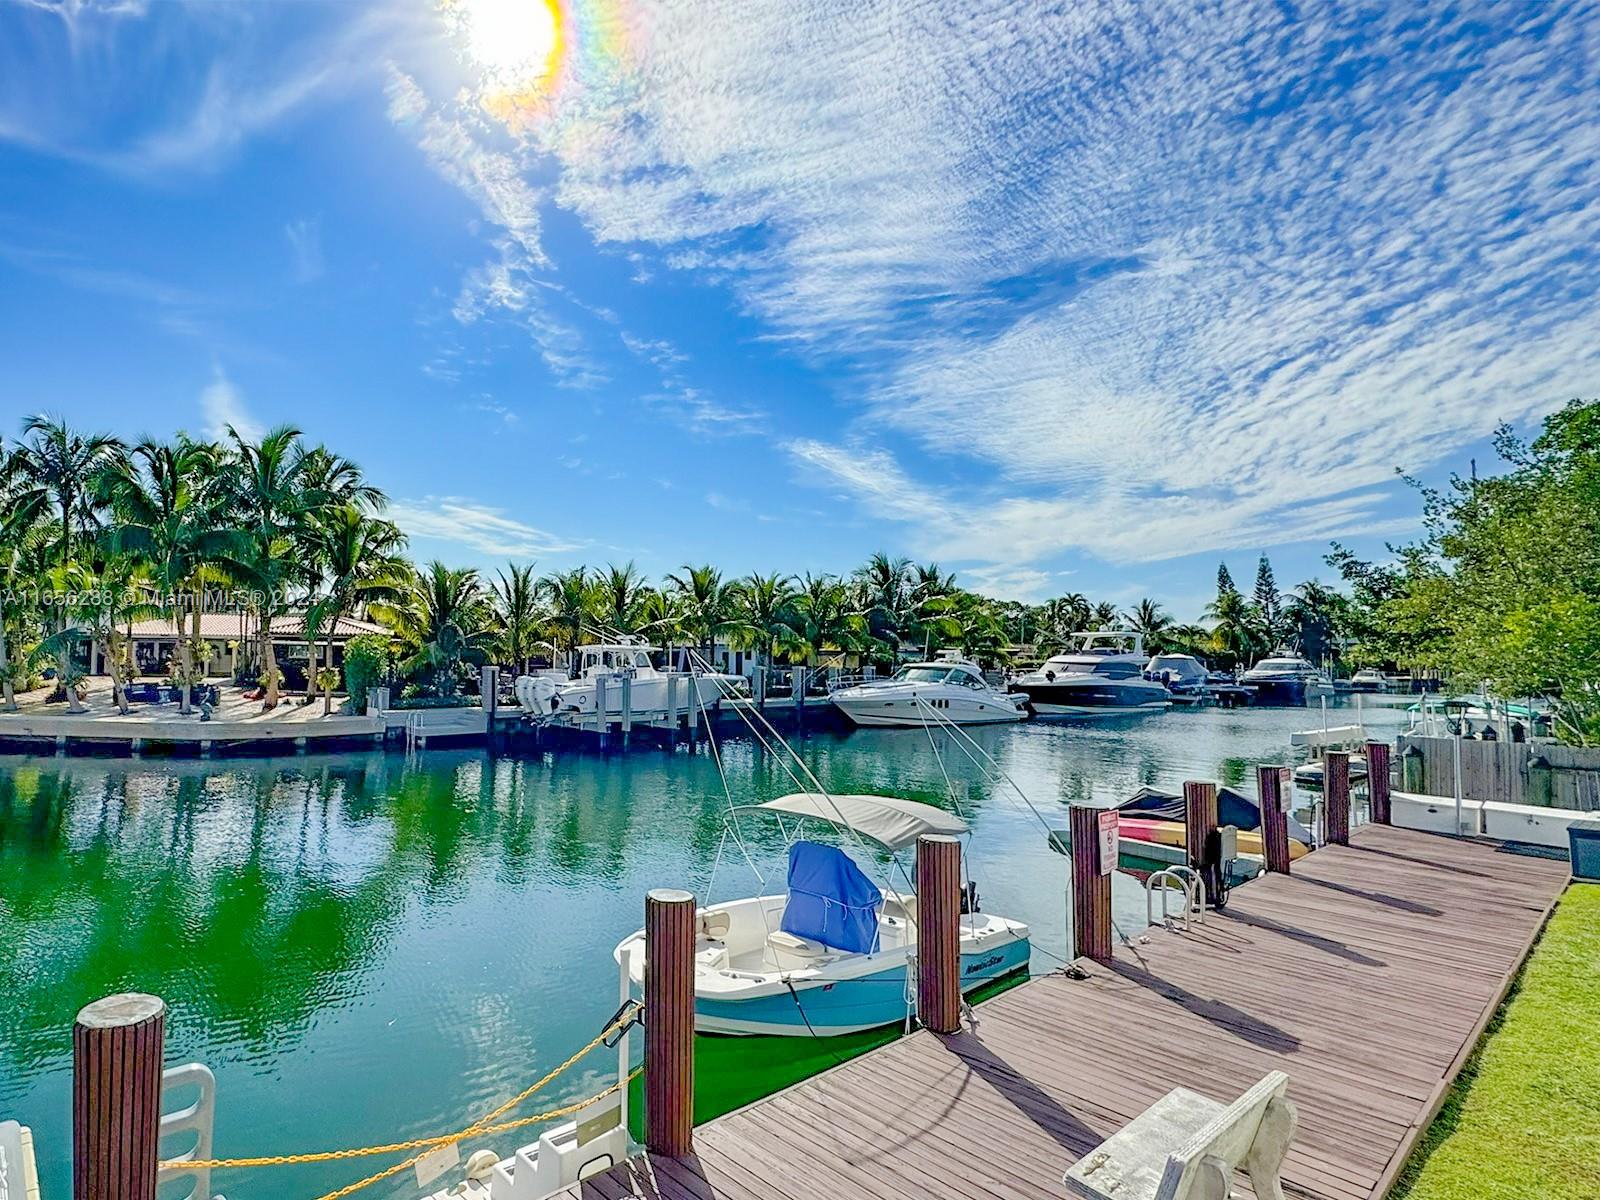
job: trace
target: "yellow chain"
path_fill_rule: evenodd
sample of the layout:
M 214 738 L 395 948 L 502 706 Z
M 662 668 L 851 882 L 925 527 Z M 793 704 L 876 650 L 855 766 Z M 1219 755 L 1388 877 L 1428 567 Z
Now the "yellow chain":
M 612 1033 L 632 1021 L 639 1008 L 636 1002 L 626 1008 L 592 1040 L 516 1096 L 495 1108 L 468 1127 L 456 1133 L 373 1146 L 294 1154 L 245 1158 L 163 1161 L 159 1165 L 161 1169 L 178 1170 L 241 1168 L 338 1161 L 352 1158 L 427 1148 L 436 1148 L 471 1137 L 504 1131 L 568 1115 L 620 1090 L 627 1081 L 620 1081 L 586 1099 L 546 1112 L 500 1124 L 490 1124 L 494 1119 L 520 1104 L 567 1070 L 608 1038 Z M 422 1155 L 416 1155 L 385 1171 L 339 1191 L 324 1196 L 320 1200 L 335 1200 L 412 1165 Z M 629 1081 L 640 1073 L 637 1069 L 628 1076 Z

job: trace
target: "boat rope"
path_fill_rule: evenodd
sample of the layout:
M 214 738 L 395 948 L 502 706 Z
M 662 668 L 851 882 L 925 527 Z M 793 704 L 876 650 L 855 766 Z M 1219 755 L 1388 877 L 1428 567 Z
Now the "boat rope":
M 502 1103 L 465 1128 L 454 1133 L 378 1145 L 293 1154 L 197 1160 L 178 1159 L 159 1162 L 160 1169 L 174 1171 L 264 1167 L 339 1161 L 382 1154 L 410 1151 L 427 1152 L 474 1137 L 498 1133 L 567 1116 L 622 1090 L 643 1068 L 639 1068 L 593 1095 L 556 1108 L 509 1121 L 497 1122 L 497 1118 L 524 1102 L 622 1029 L 636 1022 L 643 1008 L 636 1000 L 623 1007 L 592 1040 L 508 1101 Z M 318 1200 L 337 1200 L 414 1165 L 424 1154 L 414 1154 L 395 1165 L 348 1186 L 326 1194 Z

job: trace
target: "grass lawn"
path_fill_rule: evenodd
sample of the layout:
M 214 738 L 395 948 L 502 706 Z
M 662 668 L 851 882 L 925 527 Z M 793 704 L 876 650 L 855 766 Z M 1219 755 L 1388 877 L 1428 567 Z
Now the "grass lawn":
M 1593 1200 L 1600 1195 L 1600 884 L 1575 884 L 1566 892 L 1507 1001 L 1452 1088 L 1438 1117 L 1427 1131 L 1390 1196 L 1392 1200 L 1496 1200 L 1526 1197 L 1541 1200 Z

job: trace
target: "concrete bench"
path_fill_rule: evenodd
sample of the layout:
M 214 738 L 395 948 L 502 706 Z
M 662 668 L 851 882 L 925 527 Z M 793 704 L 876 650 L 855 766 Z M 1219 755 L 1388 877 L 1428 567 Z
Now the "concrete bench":
M 1273 1071 L 1231 1104 L 1223 1104 L 1183 1088 L 1175 1089 L 1073 1166 L 1063 1178 L 1069 1194 L 1089 1200 L 1229 1200 L 1233 1171 L 1243 1170 L 1259 1200 L 1284 1200 L 1279 1173 L 1295 1131 L 1296 1111 L 1285 1093 L 1289 1076 Z

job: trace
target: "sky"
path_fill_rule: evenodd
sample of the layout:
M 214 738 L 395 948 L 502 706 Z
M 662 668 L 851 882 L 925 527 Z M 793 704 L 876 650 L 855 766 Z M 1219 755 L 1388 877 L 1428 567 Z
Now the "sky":
M 387 494 L 416 556 L 490 569 L 514 558 L 548 570 L 633 560 L 651 576 L 709 560 L 729 573 L 847 571 L 875 550 L 939 562 L 972 588 L 1029 601 L 1073 591 L 1127 605 L 1149 595 L 1191 620 L 1212 595 L 1219 560 L 1246 586 L 1265 552 L 1283 586 L 1320 574 L 1332 538 L 1371 556 L 1417 533 L 1418 498 L 1396 472 L 1432 482 L 1493 460 L 1486 439 L 1500 421 L 1526 429 L 1569 398 L 1600 395 L 1600 13 L 1595 4 L 881 3 L 406 0 L 365 3 L 0 0 L 0 435 L 36 411 L 126 436 L 255 432 L 286 421 L 358 461 Z

